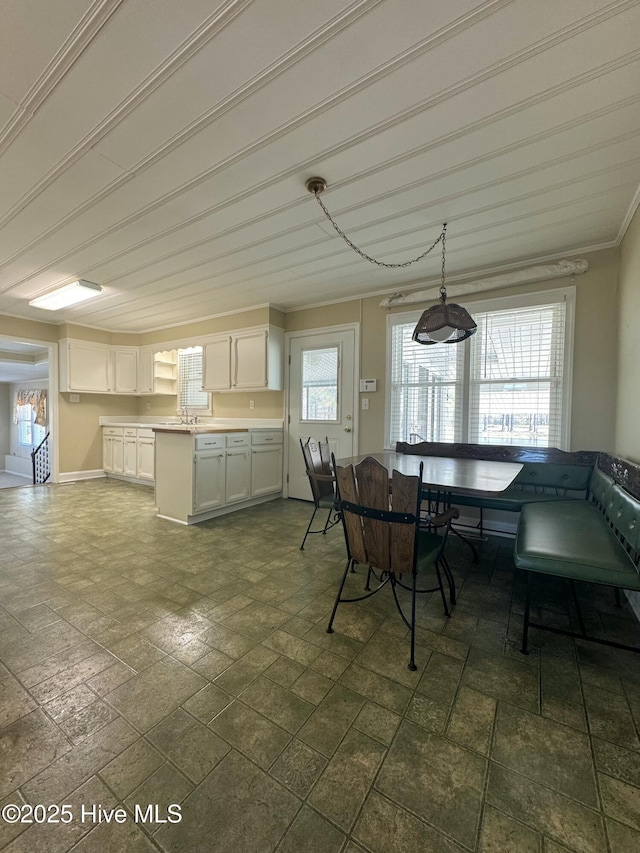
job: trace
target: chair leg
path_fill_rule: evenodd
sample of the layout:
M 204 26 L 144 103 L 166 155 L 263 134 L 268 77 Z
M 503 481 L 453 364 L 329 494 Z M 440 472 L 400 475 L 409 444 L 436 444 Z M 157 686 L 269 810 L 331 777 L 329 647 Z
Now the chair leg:
M 452 607 L 456 604 L 456 590 L 455 581 L 447 560 L 444 554 L 442 554 L 441 558 L 446 578 L 448 583 L 450 595 L 450 603 Z
M 333 508 L 331 508 L 328 513 L 322 533 L 325 534 L 329 528 L 331 517 L 333 510 Z
M 337 609 L 346 580 L 347 575 L 354 562 L 353 558 L 349 558 L 347 562 L 341 583 L 336 598 L 328 625 L 326 631 L 328 633 L 333 633 L 333 629 L 332 627 Z
M 413 571 L 411 614 L 411 624 L 410 628 L 411 632 L 411 638 L 410 661 L 407 668 L 412 671 L 416 671 L 417 667 L 415 663 L 415 633 L 416 611 L 416 590 L 417 572 Z
M 444 613 L 447 618 L 451 615 L 450 614 L 447 604 L 439 564 L 440 560 L 439 559 L 434 563 L 435 567 L 440 591 L 444 609 Z
M 317 511 L 317 507 L 314 507 L 313 512 L 300 547 L 300 550 L 304 550 L 304 546 L 314 519 L 315 515 Z
M 523 632 L 521 653 L 525 655 L 529 655 L 528 646 L 528 633 L 532 585 L 532 573 L 527 571 L 527 584 L 524 615 L 523 620 Z

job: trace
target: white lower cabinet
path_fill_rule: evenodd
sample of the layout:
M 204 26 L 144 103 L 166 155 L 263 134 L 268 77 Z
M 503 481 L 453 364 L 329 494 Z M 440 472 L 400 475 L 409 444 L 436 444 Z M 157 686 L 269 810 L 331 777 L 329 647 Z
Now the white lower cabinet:
M 123 428 L 103 428 L 103 470 L 107 473 L 111 473 L 122 474 L 124 465 Z
M 194 514 L 215 509 L 223 506 L 225 502 L 225 449 L 215 449 L 200 450 L 195 453 L 194 460 L 194 489 L 193 510 Z
M 252 446 L 251 487 L 251 495 L 255 497 L 281 491 L 282 487 L 282 475 L 283 453 L 282 445 L 275 445 L 271 446 Z
M 143 481 L 153 484 L 154 478 L 154 434 L 152 430 L 131 428 L 113 427 L 103 427 L 103 469 L 105 473 Z
M 282 490 L 282 460 L 283 438 L 282 430 L 266 430 L 247 432 L 191 434 L 168 429 L 156 431 L 155 455 L 156 463 L 155 496 L 159 516 L 186 524 L 191 524 L 264 502 L 278 497 Z
M 251 455 L 249 445 L 235 449 L 226 450 L 226 503 L 228 504 L 248 499 L 251 493 Z
M 136 467 L 136 477 L 143 480 L 154 481 L 155 475 L 155 467 L 154 458 L 155 440 L 152 438 L 137 438 L 137 444 Z

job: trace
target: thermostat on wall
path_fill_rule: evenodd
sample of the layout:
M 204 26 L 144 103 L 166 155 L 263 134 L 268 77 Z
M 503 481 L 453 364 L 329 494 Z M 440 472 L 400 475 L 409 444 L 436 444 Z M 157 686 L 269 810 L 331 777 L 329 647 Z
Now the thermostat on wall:
M 377 379 L 360 379 L 360 392 L 377 392 Z

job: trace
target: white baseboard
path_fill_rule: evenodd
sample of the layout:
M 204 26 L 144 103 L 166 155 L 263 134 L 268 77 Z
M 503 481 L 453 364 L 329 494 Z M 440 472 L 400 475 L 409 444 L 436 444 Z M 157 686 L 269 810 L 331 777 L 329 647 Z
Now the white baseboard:
M 105 472 L 101 469 L 94 470 L 90 470 L 73 472 L 61 472 L 58 477 L 58 483 L 68 483 L 78 481 L 105 477 Z

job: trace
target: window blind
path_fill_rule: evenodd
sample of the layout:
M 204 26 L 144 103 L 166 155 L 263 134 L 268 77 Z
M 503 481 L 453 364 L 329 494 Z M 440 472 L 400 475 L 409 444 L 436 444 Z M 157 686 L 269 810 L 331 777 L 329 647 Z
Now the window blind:
M 420 314 L 389 315 L 388 320 L 388 342 L 387 425 L 386 446 L 393 447 L 397 441 L 416 443 L 423 440 L 431 441 L 566 447 L 568 438 L 574 287 L 551 292 L 487 300 L 468 307 L 477 324 L 477 333 L 462 344 L 420 345 L 410 339 Z
M 195 409 L 209 409 L 209 393 L 202 390 L 202 347 L 192 347 L 178 350 L 178 410 L 186 407 L 190 410 Z
M 422 441 L 451 442 L 459 440 L 461 430 L 462 398 L 463 348 L 458 346 L 425 346 L 411 341 L 415 322 L 394 322 L 391 328 L 391 342 L 389 434 L 389 446 L 394 446 L 396 441 L 416 443 Z
M 565 306 L 563 302 L 517 309 L 473 313 L 478 329 L 471 341 L 469 396 L 469 441 L 473 443 L 561 447 L 564 379 Z

